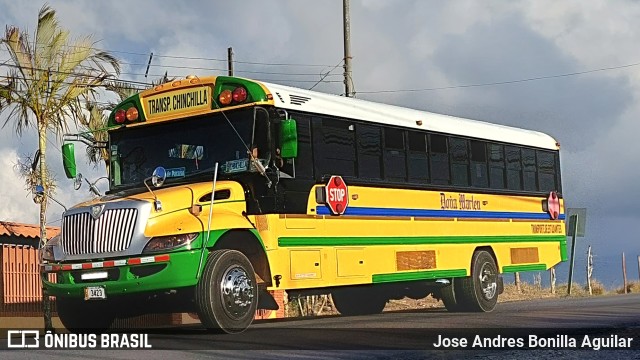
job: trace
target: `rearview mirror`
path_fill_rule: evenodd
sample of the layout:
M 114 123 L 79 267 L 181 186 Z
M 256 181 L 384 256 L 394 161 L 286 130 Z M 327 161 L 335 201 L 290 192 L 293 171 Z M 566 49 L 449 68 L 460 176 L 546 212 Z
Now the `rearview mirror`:
M 165 168 L 161 167 L 157 167 L 153 172 L 151 179 L 152 185 L 156 188 L 161 187 L 166 179 L 166 172 Z
M 72 179 L 76 178 L 77 172 L 75 158 L 74 143 L 67 143 L 62 145 L 63 165 L 67 178 Z
M 280 124 L 280 143 L 281 157 L 284 159 L 294 158 L 297 157 L 298 144 L 297 131 L 297 125 L 295 119 L 285 119 Z

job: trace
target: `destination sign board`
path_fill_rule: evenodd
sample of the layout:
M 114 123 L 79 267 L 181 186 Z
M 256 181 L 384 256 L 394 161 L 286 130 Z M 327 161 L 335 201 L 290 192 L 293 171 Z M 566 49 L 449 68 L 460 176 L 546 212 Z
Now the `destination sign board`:
M 189 113 L 200 110 L 207 110 L 211 108 L 211 87 L 207 86 L 200 86 L 198 87 L 183 89 L 150 96 L 143 98 L 142 102 L 145 108 L 147 119 L 152 119 L 160 117 L 165 117 L 169 115 L 177 115 L 181 113 Z

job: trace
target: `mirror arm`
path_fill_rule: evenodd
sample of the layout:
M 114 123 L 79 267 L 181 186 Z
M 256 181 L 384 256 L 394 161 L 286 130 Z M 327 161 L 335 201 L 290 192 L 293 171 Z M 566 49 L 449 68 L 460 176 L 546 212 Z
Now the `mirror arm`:
M 63 141 L 80 142 L 88 146 L 98 148 L 107 148 L 108 143 L 107 142 L 97 141 L 86 136 L 87 135 L 71 134 L 64 134 L 63 137 Z

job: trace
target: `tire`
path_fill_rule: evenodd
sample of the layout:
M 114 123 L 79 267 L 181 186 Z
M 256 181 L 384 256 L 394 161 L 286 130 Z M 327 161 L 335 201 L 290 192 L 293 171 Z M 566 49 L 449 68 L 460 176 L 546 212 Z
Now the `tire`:
M 210 253 L 197 286 L 195 295 L 197 311 L 202 324 L 212 332 L 229 333 L 241 333 L 249 327 L 255 316 L 258 300 L 258 291 L 253 268 L 246 256 L 239 251 L 223 249 L 214 251 Z
M 71 299 L 58 297 L 56 301 L 56 305 L 58 316 L 60 320 L 67 330 L 73 333 L 83 333 L 87 332 L 96 333 L 101 333 L 107 331 L 113 323 L 115 316 L 107 301 L 86 301 L 79 299 Z
M 471 276 L 455 280 L 460 283 L 454 285 L 456 302 L 461 311 L 480 312 L 490 312 L 495 308 L 498 297 L 498 276 L 497 266 L 493 257 L 488 251 L 476 251 L 473 256 L 471 270 Z
M 382 312 L 388 300 L 388 297 L 384 296 L 379 290 L 369 286 L 365 287 L 359 286 L 361 287 L 344 287 L 333 290 L 331 294 L 333 303 L 340 314 L 348 316 L 378 314 Z
M 456 295 L 456 287 L 460 281 L 459 279 L 453 278 L 451 280 L 451 284 L 444 287 L 440 289 L 440 297 L 447 311 L 452 312 L 457 312 L 464 311 L 464 306 L 458 302 Z

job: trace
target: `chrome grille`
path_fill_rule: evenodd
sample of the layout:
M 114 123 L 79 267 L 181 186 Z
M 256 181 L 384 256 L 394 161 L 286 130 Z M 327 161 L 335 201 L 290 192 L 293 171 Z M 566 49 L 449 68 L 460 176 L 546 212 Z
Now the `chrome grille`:
M 85 212 L 73 214 L 64 217 L 62 228 L 62 232 L 61 245 L 63 250 L 67 255 L 90 254 L 107 253 L 123 251 L 129 247 L 134 233 L 138 210 L 126 208 L 128 209 L 106 209 L 98 219 L 94 219 L 89 212 Z

